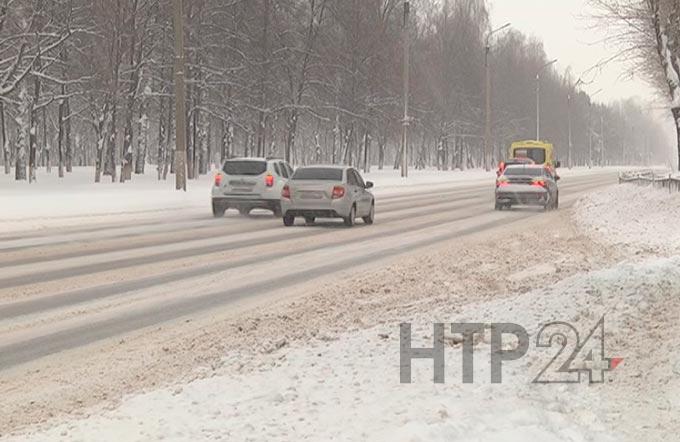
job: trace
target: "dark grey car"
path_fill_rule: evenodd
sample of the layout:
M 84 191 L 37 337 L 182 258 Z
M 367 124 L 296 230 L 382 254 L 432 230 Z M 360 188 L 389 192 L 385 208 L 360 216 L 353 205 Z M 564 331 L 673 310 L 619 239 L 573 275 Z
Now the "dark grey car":
M 515 205 L 541 206 L 547 210 L 559 208 L 559 190 L 557 182 L 560 178 L 542 165 L 513 165 L 507 167 L 496 181 L 495 202 L 495 210 L 501 210 L 505 208 L 510 208 Z

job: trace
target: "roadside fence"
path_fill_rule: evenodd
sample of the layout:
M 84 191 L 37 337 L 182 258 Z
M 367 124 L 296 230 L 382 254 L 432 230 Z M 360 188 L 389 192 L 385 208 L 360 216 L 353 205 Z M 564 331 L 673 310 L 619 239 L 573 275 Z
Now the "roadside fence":
M 675 177 L 671 174 L 667 172 L 661 172 L 650 169 L 645 170 L 633 171 L 619 173 L 619 184 L 628 183 L 644 186 L 651 186 L 655 188 L 668 189 L 669 193 L 674 192 L 680 192 L 680 177 Z

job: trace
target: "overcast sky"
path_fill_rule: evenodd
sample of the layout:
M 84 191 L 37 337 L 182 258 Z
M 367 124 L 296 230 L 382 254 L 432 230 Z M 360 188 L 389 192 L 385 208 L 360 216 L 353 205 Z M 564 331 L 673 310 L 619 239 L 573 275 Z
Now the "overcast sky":
M 509 22 L 514 28 L 543 41 L 546 52 L 550 58 L 558 58 L 558 68 L 562 73 L 570 65 L 576 79 L 582 73 L 615 51 L 602 41 L 604 34 L 589 27 L 592 22 L 588 20 L 589 10 L 588 0 L 491 0 L 492 7 L 491 16 L 494 28 Z M 598 74 L 594 73 L 595 81 L 592 85 L 584 86 L 585 90 L 591 93 L 603 89 L 596 99 L 606 101 L 637 96 L 646 101 L 653 99 L 653 92 L 643 80 L 634 78 L 618 78 L 624 70 L 620 64 L 612 64 Z
M 615 49 L 603 41 L 606 35 L 604 31 L 593 29 L 593 22 L 588 18 L 592 10 L 587 0 L 491 0 L 491 20 L 494 28 L 510 22 L 513 28 L 542 40 L 548 57 L 558 59 L 557 67 L 562 73 L 570 66 L 575 78 L 615 52 Z M 602 89 L 594 100 L 606 102 L 626 98 L 637 98 L 650 107 L 650 111 L 663 126 L 670 148 L 675 144 L 675 133 L 670 114 L 649 85 L 640 78 L 620 76 L 627 70 L 620 63 L 611 63 L 599 72 L 594 72 L 591 77 L 593 83 L 582 88 L 590 94 Z

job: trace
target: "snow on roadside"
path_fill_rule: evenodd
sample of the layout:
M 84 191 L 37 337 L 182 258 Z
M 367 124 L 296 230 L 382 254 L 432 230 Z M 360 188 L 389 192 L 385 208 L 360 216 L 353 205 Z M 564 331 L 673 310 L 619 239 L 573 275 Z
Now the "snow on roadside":
M 680 253 L 680 230 L 677 226 L 677 222 L 680 218 L 680 193 L 669 194 L 667 190 L 625 184 L 613 186 L 593 193 L 580 200 L 575 209 L 575 218 L 580 227 L 595 239 L 611 244 L 631 247 L 640 251 L 656 251 L 668 253 Z
M 631 440 L 628 432 L 652 424 L 661 412 L 655 401 L 675 394 L 665 390 L 672 375 L 668 365 L 675 361 L 647 360 L 646 364 L 660 365 L 665 376 L 658 391 L 646 384 L 647 394 L 641 397 L 625 396 L 626 404 L 615 396 L 635 374 L 641 359 L 635 352 L 635 345 L 650 349 L 659 344 L 633 335 L 632 324 L 638 324 L 677 297 L 680 284 L 680 258 L 667 258 L 632 264 L 623 264 L 604 271 L 577 275 L 544 290 L 534 291 L 515 297 L 474 304 L 457 311 L 456 306 L 421 312 L 417 317 L 403 319 L 414 324 L 414 347 L 432 345 L 432 322 L 510 322 L 522 325 L 533 335 L 528 356 L 519 362 L 505 362 L 503 385 L 489 384 L 489 335 L 475 347 L 475 384 L 465 386 L 461 381 L 460 346 L 447 346 L 446 384 L 432 384 L 432 361 L 414 361 L 414 384 L 399 384 L 399 335 L 397 322 L 341 335 L 338 340 L 319 339 L 311 345 L 286 348 L 257 357 L 255 370 L 240 374 L 244 355 L 227 354 L 224 367 L 216 376 L 184 385 L 128 397 L 118 409 L 96 412 L 81 420 L 74 420 L 49 429 L 6 440 L 10 441 L 75 440 L 119 441 L 260 440 L 277 441 L 302 440 L 487 441 L 590 441 Z M 584 334 L 606 313 L 607 357 L 624 356 L 629 363 L 606 375 L 613 383 L 597 386 L 581 384 L 537 385 L 530 382 L 558 349 L 536 349 L 535 332 L 541 324 L 555 320 L 568 321 Z M 636 421 L 617 418 L 625 408 L 635 409 Z M 662 356 L 666 356 L 678 348 L 668 348 Z

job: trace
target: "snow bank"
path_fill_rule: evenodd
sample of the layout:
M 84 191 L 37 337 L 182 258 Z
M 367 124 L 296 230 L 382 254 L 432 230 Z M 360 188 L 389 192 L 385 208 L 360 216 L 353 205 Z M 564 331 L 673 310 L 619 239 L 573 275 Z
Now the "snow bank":
M 655 251 L 673 253 L 680 251 L 680 230 L 677 225 L 680 215 L 680 193 L 671 194 L 666 190 L 630 185 L 613 186 L 593 193 L 585 197 L 576 205 L 575 216 L 578 223 L 587 233 L 607 243 L 627 246 L 642 251 Z
M 621 384 L 632 377 L 629 369 L 640 369 L 641 358 L 608 374 L 613 383 L 597 387 L 579 384 L 537 385 L 530 382 L 557 351 L 553 348 L 538 353 L 532 336 L 529 355 L 523 361 L 505 364 L 503 385 L 489 384 L 488 334 L 475 348 L 475 385 L 463 385 L 460 378 L 460 346 L 447 347 L 446 384 L 432 384 L 432 361 L 415 361 L 412 385 L 399 384 L 399 335 L 397 323 L 344 334 L 337 340 L 319 339 L 312 346 L 282 349 L 252 361 L 253 371 L 241 371 L 246 357 L 239 354 L 228 354 L 223 372 L 211 378 L 127 398 L 119 408 L 101 412 L 42 431 L 6 440 L 18 441 L 67 440 L 127 441 L 252 440 L 282 441 L 301 440 L 478 441 L 597 441 L 630 440 L 625 431 L 649 425 L 659 410 L 648 402 L 675 395 L 675 390 L 666 391 L 672 372 L 660 360 L 647 357 L 647 363 L 660 366 L 667 377 L 662 384 L 664 390 L 654 391 L 652 385 L 646 385 L 648 394 L 629 397 Z M 608 270 L 574 276 L 544 291 L 534 291 L 514 298 L 476 304 L 456 312 L 455 305 L 409 319 L 414 325 L 414 346 L 431 346 L 432 322 L 514 322 L 523 326 L 533 334 L 542 323 L 554 320 L 569 321 L 585 334 L 606 313 L 607 340 L 606 356 L 624 356 L 635 360 L 633 345 L 657 349 L 655 342 L 636 339 L 631 344 L 631 326 L 657 306 L 666 304 L 680 283 L 680 257 L 623 265 Z M 669 342 L 661 357 L 672 356 L 679 345 Z M 619 417 L 628 408 L 635 410 L 635 421 Z

